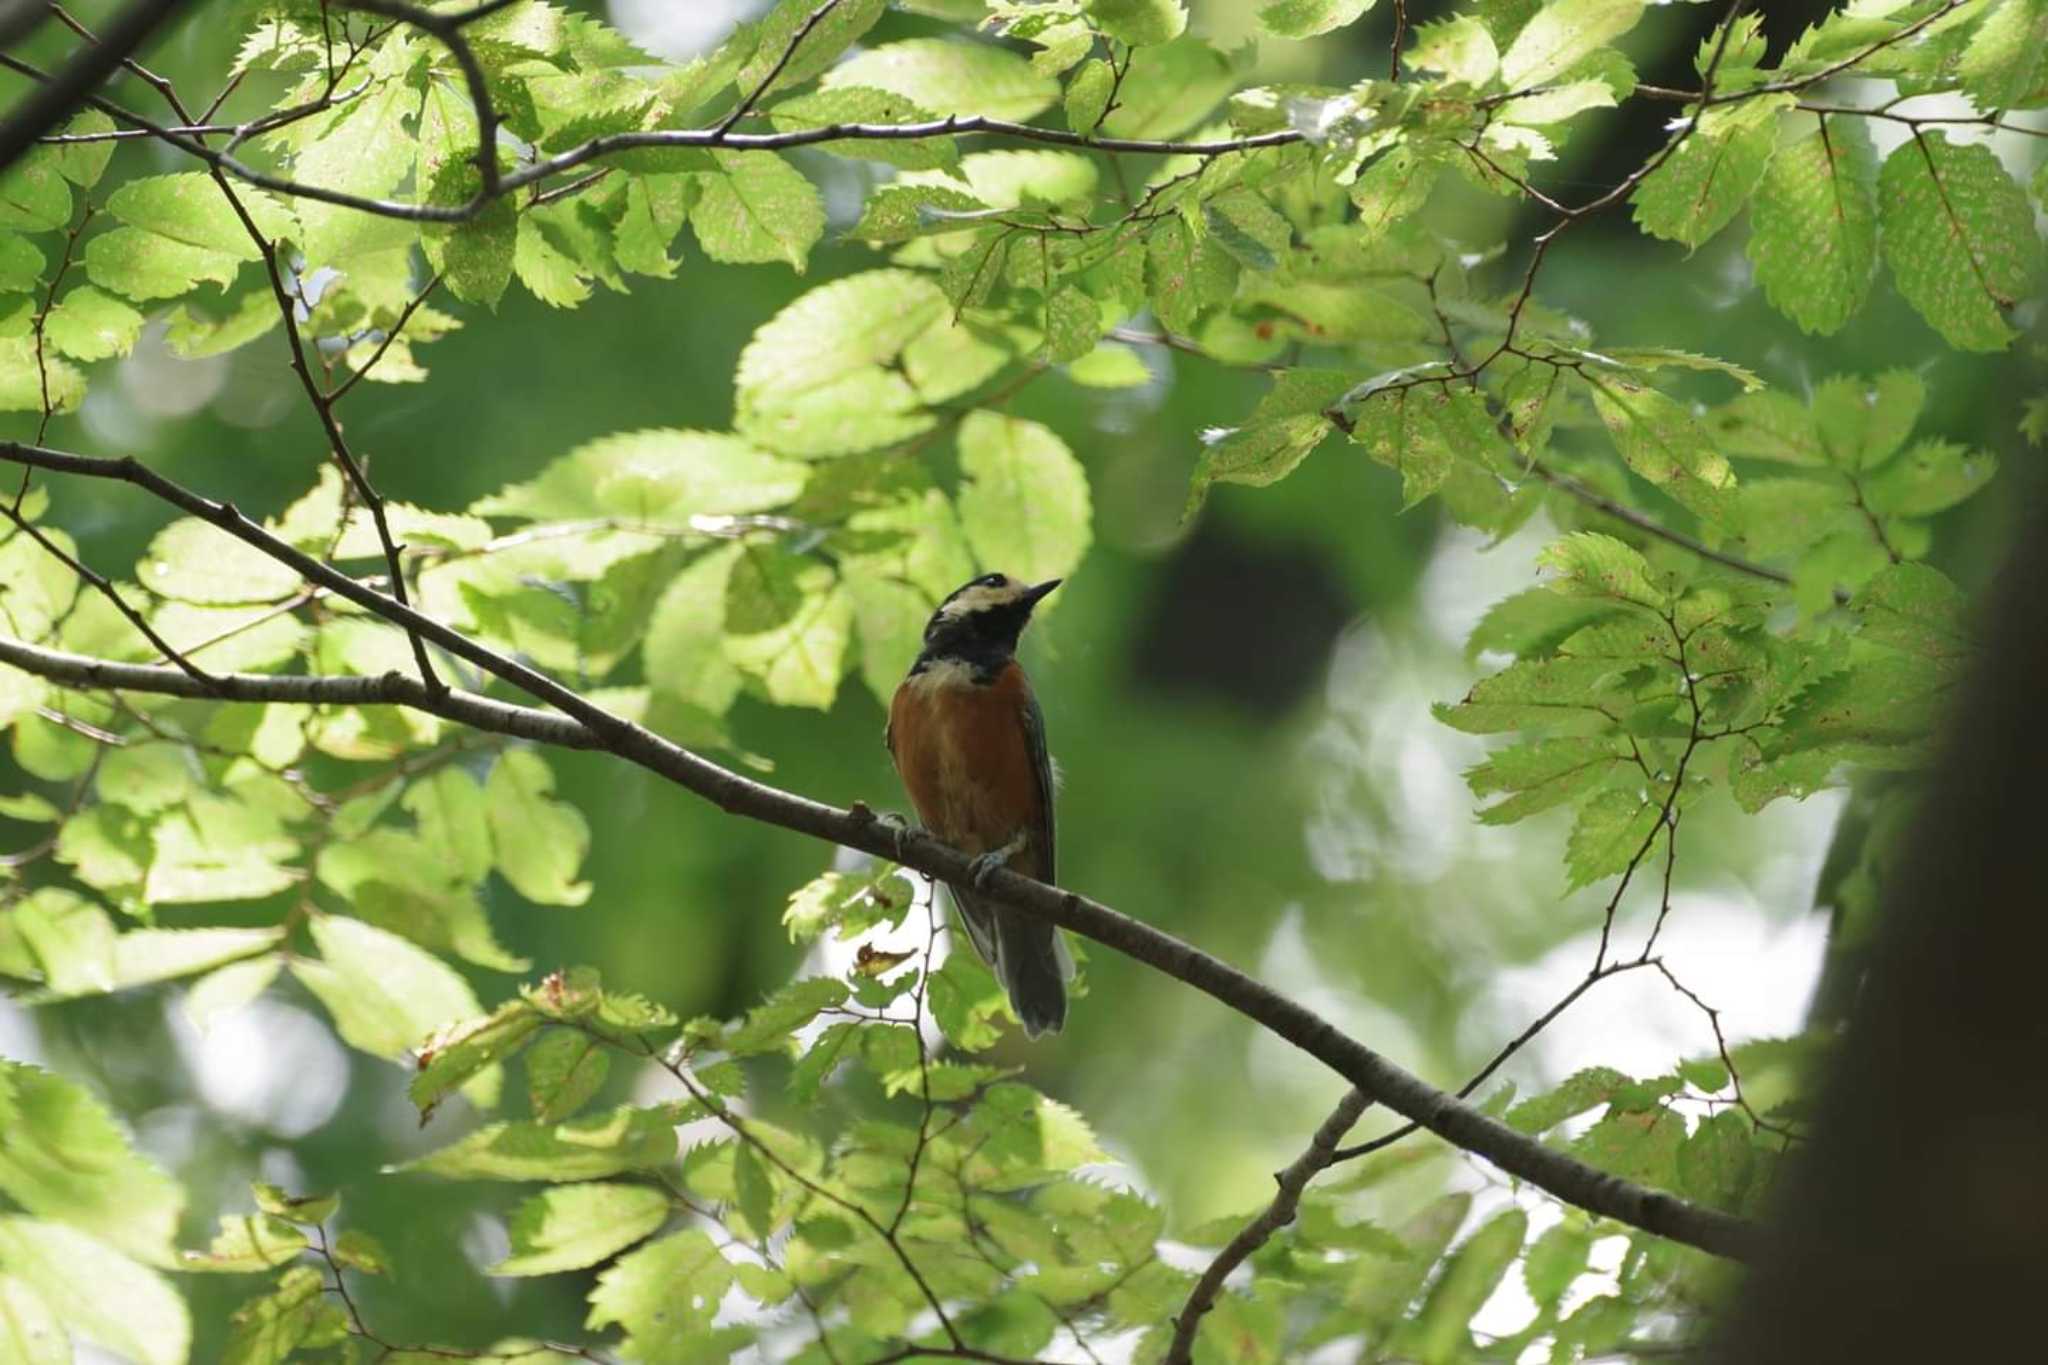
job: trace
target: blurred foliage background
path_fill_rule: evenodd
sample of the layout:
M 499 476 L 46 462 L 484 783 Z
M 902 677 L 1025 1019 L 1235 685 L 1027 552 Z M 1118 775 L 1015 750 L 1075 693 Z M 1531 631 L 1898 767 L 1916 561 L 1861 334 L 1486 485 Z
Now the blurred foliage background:
M 1095 500 L 1095 548 L 1027 644 L 1063 777 L 1061 881 L 1259 973 L 1431 1080 L 1455 1085 L 1580 971 L 1606 888 L 1564 896 L 1555 820 L 1482 830 L 1457 774 L 1483 747 L 1432 722 L 1428 702 L 1458 697 L 1477 670 L 1462 654 L 1463 635 L 1489 601 L 1531 580 L 1534 530 L 1489 550 L 1428 506 L 1401 516 L 1397 476 L 1337 440 L 1272 489 L 1218 488 L 1192 524 L 1181 513 L 1202 430 L 1239 421 L 1265 387 L 1261 376 L 1151 349 L 1152 384 L 1106 395 L 1048 374 L 1010 406 L 1061 431 L 1086 464 Z M 491 1282 L 476 1269 L 501 1254 L 504 1234 L 476 1210 L 520 1191 L 374 1174 L 467 1122 L 454 1104 L 421 1134 L 397 1068 L 341 1048 L 287 985 L 236 1024 L 199 1039 L 162 989 L 24 1012 L 0 1000 L 0 1053 L 87 1075 L 140 1124 L 140 1143 L 190 1180 L 194 1240 L 255 1176 L 303 1188 L 351 1187 L 350 1210 L 411 1268 L 406 1285 L 365 1284 L 369 1310 L 399 1339 L 470 1340 L 559 1329 L 581 1315 L 573 1278 Z M 827 245 L 802 279 L 779 267 L 709 268 L 685 246 L 678 278 L 555 313 L 521 291 L 433 349 L 431 387 L 372 386 L 352 403 L 347 432 L 390 498 L 459 508 L 597 435 L 643 426 L 728 427 L 735 357 L 752 330 L 814 282 L 873 265 L 868 249 Z M 785 897 L 827 863 L 815 843 L 741 820 L 600 755 L 556 755 L 564 795 L 590 817 L 592 899 L 579 909 L 534 908 L 494 881 L 489 909 L 506 946 L 544 969 L 578 962 L 688 1014 L 737 1014 L 799 969 L 779 916 Z M 1934 561 L 1967 586 L 1982 584 L 2008 541 L 2011 510 L 2039 493 L 2038 461 L 2017 434 L 2023 397 L 2039 388 L 2039 354 L 2027 345 L 1988 358 L 1949 351 L 1883 282 L 1864 317 L 1836 339 L 1808 339 L 1763 303 L 1731 231 L 1694 255 L 1643 238 L 1617 213 L 1572 233 L 1545 268 L 1540 294 L 1613 345 L 1686 340 L 1795 391 L 1830 374 L 1918 370 L 1931 394 L 1921 431 L 1996 452 L 2006 472 L 2001 496 L 1969 502 L 1939 525 Z M 1096 953 L 1066 1033 L 997 1056 L 1088 1116 L 1127 1171 L 1187 1220 L 1253 1208 L 1339 1091 L 1339 1082 L 1216 1004 L 1128 962 Z M 189 363 L 148 339 L 48 440 L 85 453 L 128 454 L 259 515 L 276 513 L 311 481 L 325 450 L 274 343 Z M 1695 951 L 1738 1035 L 1797 1024 L 1826 934 L 1812 896 L 1840 800 L 1825 796 L 1745 822 L 1729 807 L 1688 821 L 1671 958 Z M 821 799 L 901 809 L 875 698 L 850 679 L 828 714 L 741 701 L 732 718 L 738 742 L 773 761 L 777 784 Z M 1534 1079 L 1617 1058 L 1613 1028 L 1669 1025 L 1693 1052 L 1711 1043 L 1692 1018 L 1624 982 L 1606 987 L 1509 1072 Z M 89 561 L 129 564 L 167 518 L 150 500 L 109 484 L 55 483 L 52 521 L 76 532 Z M 1385 65 L 1391 14 L 1318 41 L 1261 43 L 1243 83 L 1354 80 Z M 760 7 L 741 0 L 584 4 L 657 51 L 681 57 Z M 1633 106 L 1603 113 L 1570 146 L 1557 177 L 1584 193 L 1614 183 L 1667 135 Z M 1694 48 L 1722 7 L 1692 5 L 1685 24 L 1645 24 L 1627 43 L 1645 81 L 1685 85 Z M 150 61 L 181 84 L 224 69 L 239 29 L 205 14 L 173 27 Z M 1464 191 L 1436 197 L 1439 230 L 1483 240 L 1521 205 Z M 1194 26 L 1228 47 L 1251 37 L 1251 5 L 1197 2 Z M 1764 7 L 1774 50 L 1824 9 L 1817 0 Z M 853 162 L 799 158 L 844 215 Z M 235 1285 L 188 1279 L 198 1321 L 219 1324 Z M 175 169 L 173 154 L 129 142 L 116 175 Z M 935 20 L 896 11 L 872 41 L 937 31 Z M 46 25 L 23 54 L 49 63 L 70 45 Z M 0 848 L 28 843 L 35 831 L 0 822 Z M 486 1002 L 513 984 L 471 971 Z M 610 1085 L 623 1093 L 655 1082 L 619 1070 Z

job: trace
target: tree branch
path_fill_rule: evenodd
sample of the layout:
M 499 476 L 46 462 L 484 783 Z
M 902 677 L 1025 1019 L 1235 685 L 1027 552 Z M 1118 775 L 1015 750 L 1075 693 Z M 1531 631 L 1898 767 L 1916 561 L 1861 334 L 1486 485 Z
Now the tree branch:
M 1337 1142 L 1349 1131 L 1372 1101 L 1364 1091 L 1355 1089 L 1345 1095 L 1314 1133 L 1308 1147 L 1297 1160 L 1275 1175 L 1278 1190 L 1268 1207 L 1240 1230 L 1202 1273 L 1179 1315 L 1174 1320 L 1174 1331 L 1163 1365 L 1189 1365 L 1200 1320 L 1212 1309 L 1230 1274 L 1280 1230 L 1293 1222 L 1307 1183 L 1338 1157 Z
M 1210 995 L 1323 1062 L 1373 1099 L 1505 1171 L 1583 1209 L 1716 1254 L 1745 1259 L 1754 1248 L 1754 1230 L 1748 1222 L 1608 1174 L 1525 1136 L 1412 1075 L 1298 1003 L 1199 949 L 1088 898 L 1001 868 L 979 877 L 972 857 L 926 834 L 897 829 L 861 803 L 845 810 L 742 777 L 592 703 L 574 690 L 325 564 L 261 528 L 232 506 L 196 494 L 130 458 L 95 457 L 0 441 L 0 460 L 56 472 L 131 483 L 251 545 L 315 583 L 412 632 L 564 713 L 579 728 L 562 732 L 560 718 L 522 707 L 490 712 L 500 733 L 516 719 L 528 738 L 567 733 L 576 737 L 575 747 L 601 749 L 682 786 L 726 811 L 895 861 L 938 880 L 960 885 L 974 879 L 997 904 L 1048 920 L 1154 967 Z M 399 674 L 363 683 L 389 689 L 394 699 L 416 686 L 421 709 L 441 715 L 451 703 Z M 32 646 L 14 645 L 8 662 L 48 663 Z M 183 689 L 198 685 L 180 673 L 158 670 Z M 114 667 L 65 656 L 63 667 Z
M 0 125 L 0 170 L 11 165 L 51 129 L 75 112 L 125 61 L 144 45 L 157 28 L 184 4 L 184 0 L 137 0 L 116 16 L 106 29 L 105 41 L 81 50 L 64 68 L 28 94 Z

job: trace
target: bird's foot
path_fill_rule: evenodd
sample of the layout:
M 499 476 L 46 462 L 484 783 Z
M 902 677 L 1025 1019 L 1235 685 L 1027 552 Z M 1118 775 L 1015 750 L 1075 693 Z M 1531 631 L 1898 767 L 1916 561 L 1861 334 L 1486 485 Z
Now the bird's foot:
M 1023 849 L 1025 841 L 1024 836 L 1020 834 L 1004 846 L 976 856 L 970 866 L 970 882 L 976 890 L 985 890 L 988 881 L 997 869 L 1005 867 L 1012 856 Z
M 871 812 L 873 821 L 889 832 L 894 848 L 896 859 L 899 863 L 903 860 L 906 840 L 913 835 L 925 832 L 920 826 L 897 812 Z

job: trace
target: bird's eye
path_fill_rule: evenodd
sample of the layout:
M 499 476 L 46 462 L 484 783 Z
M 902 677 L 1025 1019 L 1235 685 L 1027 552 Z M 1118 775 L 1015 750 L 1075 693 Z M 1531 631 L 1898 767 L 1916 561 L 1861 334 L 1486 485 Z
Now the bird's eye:
M 980 585 L 993 588 L 1002 586 L 1005 581 L 1004 575 L 996 573 L 984 576 L 980 581 Z

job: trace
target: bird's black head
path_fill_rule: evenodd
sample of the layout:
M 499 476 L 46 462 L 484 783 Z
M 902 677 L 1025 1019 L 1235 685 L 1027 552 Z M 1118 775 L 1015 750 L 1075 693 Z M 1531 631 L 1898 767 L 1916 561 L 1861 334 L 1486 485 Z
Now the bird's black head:
M 1029 586 L 999 572 L 976 578 L 954 591 L 939 605 L 925 628 L 920 666 L 934 660 L 955 659 L 992 671 L 1011 657 L 1037 603 L 1061 583 L 1057 579 Z

